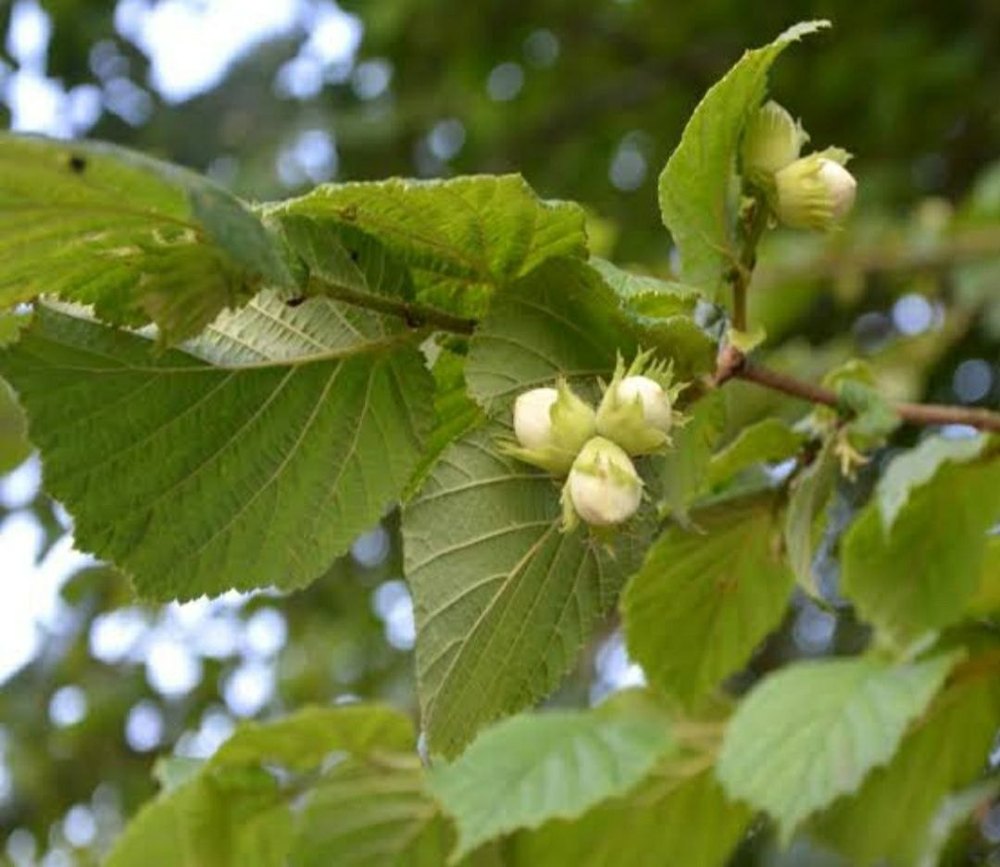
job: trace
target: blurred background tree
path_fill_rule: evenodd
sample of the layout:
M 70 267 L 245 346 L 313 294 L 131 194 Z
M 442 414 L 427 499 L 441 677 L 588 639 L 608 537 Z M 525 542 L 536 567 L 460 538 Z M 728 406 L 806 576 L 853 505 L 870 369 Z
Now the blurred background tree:
M 764 43 L 805 13 L 800 3 L 705 0 L 696 4 L 618 0 L 459 3 L 447 0 L 153 0 L 0 0 L 0 120 L 12 129 L 110 140 L 188 165 L 252 200 L 290 196 L 325 181 L 519 171 L 545 196 L 578 199 L 590 209 L 592 251 L 663 276 L 671 271 L 671 248 L 656 207 L 656 178 L 696 101 L 746 47 Z M 131 812 L 155 791 L 151 770 L 158 755 L 207 756 L 242 718 L 275 715 L 304 703 L 380 698 L 412 710 L 412 612 L 400 568 L 395 515 L 357 541 L 351 554 L 308 590 L 287 597 L 265 594 L 152 608 L 136 601 L 125 578 L 73 551 L 69 518 L 42 494 L 16 402 L 0 380 L 0 478 L 0 863 L 53 866 L 95 863 Z M 775 233 L 764 248 L 753 292 L 754 319 L 767 327 L 769 363 L 813 378 L 858 354 L 873 363 L 881 388 L 891 396 L 996 407 L 1000 398 L 1000 7 L 990 0 L 818 2 L 807 11 L 834 20 L 835 30 L 781 63 L 772 82 L 774 96 L 803 120 L 816 146 L 842 142 L 857 155 L 851 167 L 861 184 L 858 211 L 846 231 L 821 239 Z M 734 686 L 740 689 L 783 658 L 854 650 L 867 636 L 848 611 L 828 612 L 803 600 Z M 556 700 L 584 704 L 640 678 L 611 623 Z M 954 841 L 948 863 L 1000 863 L 1000 807 L 993 807 Z M 800 415 L 804 406 L 735 382 L 726 392 L 731 430 L 767 414 Z M 736 856 L 740 864 L 840 864 L 806 841 L 780 854 L 767 833 L 757 833 Z M 866 475 L 837 494 L 841 529 L 866 494 Z M 836 581 L 836 531 L 819 552 L 826 578 Z

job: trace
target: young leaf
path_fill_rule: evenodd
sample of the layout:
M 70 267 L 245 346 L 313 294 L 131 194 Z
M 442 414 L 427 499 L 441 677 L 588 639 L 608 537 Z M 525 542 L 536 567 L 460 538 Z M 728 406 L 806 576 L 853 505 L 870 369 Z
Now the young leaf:
M 958 454 L 953 450 L 949 459 L 938 462 L 936 471 L 923 485 L 918 482 L 928 476 L 920 455 L 904 465 L 914 469 L 918 481 L 907 485 L 900 472 L 887 476 L 888 482 L 877 491 L 875 499 L 859 515 L 845 537 L 842 549 L 842 587 L 863 617 L 903 644 L 961 619 L 981 582 L 989 531 L 1000 518 L 1000 457 L 984 457 L 957 464 Z M 889 498 L 889 513 L 894 519 L 890 529 L 883 524 L 884 496 Z
M 805 441 L 805 436 L 794 431 L 781 419 L 769 418 L 743 429 L 735 439 L 713 456 L 708 469 L 708 480 L 711 485 L 719 484 L 754 464 L 767 461 L 781 461 L 795 456 Z
M 413 269 L 419 295 L 426 301 L 467 314 L 480 314 L 491 291 L 531 271 L 548 257 L 559 256 L 585 257 L 587 249 L 583 210 L 573 203 L 542 201 L 519 175 L 462 177 L 441 181 L 388 180 L 383 182 L 324 185 L 300 198 L 268 207 L 266 214 L 280 218 L 290 215 L 308 216 L 321 224 L 350 224 L 378 238 Z
M 738 147 L 745 123 L 765 97 L 768 71 L 781 52 L 791 43 L 826 26 L 829 22 L 815 21 L 795 25 L 769 45 L 747 52 L 727 74 L 709 90 L 694 111 L 682 135 L 681 141 L 667 163 L 659 179 L 659 200 L 663 220 L 681 256 L 681 271 L 684 282 L 699 288 L 715 300 L 726 274 L 740 259 L 735 231 L 738 186 L 734 184 Z
M 779 528 L 771 499 L 757 499 L 718 506 L 697 512 L 696 522 L 701 534 L 673 526 L 650 548 L 642 568 L 629 582 L 622 596 L 622 612 L 628 649 L 654 684 L 689 704 L 741 667 L 761 640 L 781 622 L 793 584 L 793 576 L 781 557 Z
M 894 755 L 908 725 L 924 712 L 959 657 L 953 653 L 914 663 L 894 665 L 871 657 L 801 662 L 768 676 L 741 704 L 729 724 L 718 765 L 718 775 L 729 794 L 768 812 L 777 821 L 782 839 L 787 841 L 803 819 L 845 794 L 854 792 L 873 768 L 886 764 Z
M 825 443 L 811 464 L 801 471 L 791 484 L 789 502 L 784 527 L 784 540 L 790 566 L 800 586 L 813 597 L 821 596 L 813 568 L 817 536 L 821 534 L 822 520 L 834 489 L 838 475 L 838 461 L 835 450 L 835 440 L 831 437 Z
M 294 310 L 266 297 L 219 323 L 196 347 L 203 357 L 179 350 L 155 353 L 147 339 L 42 308 L 18 344 L 0 354 L 0 370 L 18 390 L 44 461 L 47 489 L 75 514 L 77 543 L 129 571 L 140 594 L 156 599 L 187 598 L 261 586 L 300 587 L 319 576 L 398 497 L 416 465 L 429 424 L 430 379 L 418 351 L 402 336 L 367 337 L 328 302 L 317 300 Z
M 604 800 L 627 793 L 675 746 L 666 716 L 627 703 L 611 703 L 591 711 L 554 711 L 514 717 L 484 732 L 457 761 L 432 770 L 430 786 L 448 814 L 454 818 L 458 833 L 457 858 L 487 841 L 520 828 L 536 828 L 553 818 L 574 818 Z
M 45 294 L 93 306 L 99 318 L 129 326 L 155 321 L 168 343 L 196 334 L 225 307 L 236 307 L 248 301 L 264 285 L 290 285 L 292 280 L 275 243 L 258 219 L 233 197 L 209 181 L 183 169 L 110 145 L 0 135 L 0 249 L 0 309 Z
M 916 722 L 890 763 L 873 771 L 856 794 L 839 800 L 817 820 L 813 832 L 849 857 L 852 864 L 865 865 L 885 862 L 914 864 L 930 839 L 932 820 L 948 794 L 975 781 L 984 769 L 1000 720 L 1000 687 L 993 676 L 980 676 L 959 682 L 942 692 L 924 716 Z
M 688 867 L 723 867 L 741 838 L 751 818 L 751 811 L 744 805 L 730 801 L 715 778 L 713 770 L 709 769 L 681 779 L 655 772 L 626 795 L 600 804 L 575 820 L 553 819 L 537 830 L 518 833 L 512 845 L 513 864 L 522 867 L 541 865 L 571 865 L 575 867 L 662 867 L 667 864 Z
M 636 565 L 637 529 L 627 527 L 614 552 L 590 537 L 584 528 L 562 534 L 558 484 L 549 477 L 498 451 L 496 439 L 507 430 L 496 426 L 470 432 L 445 451 L 419 496 L 404 508 L 403 531 L 407 578 L 413 593 L 417 631 L 416 664 L 423 723 L 432 751 L 454 756 L 487 722 L 525 707 L 552 690 L 571 665 L 597 620 L 609 612 L 626 577 Z

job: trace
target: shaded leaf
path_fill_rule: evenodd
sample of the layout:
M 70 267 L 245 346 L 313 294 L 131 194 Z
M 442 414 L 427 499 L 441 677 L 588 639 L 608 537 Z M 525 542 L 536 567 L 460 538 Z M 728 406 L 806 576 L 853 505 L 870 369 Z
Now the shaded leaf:
M 795 456 L 805 441 L 805 436 L 794 431 L 780 419 L 768 418 L 743 429 L 728 445 L 713 456 L 708 471 L 708 480 L 711 485 L 718 484 L 751 466 L 763 462 L 782 461 Z
M 673 361 L 676 376 L 682 380 L 709 369 L 714 362 L 714 343 L 687 317 L 673 317 L 664 321 L 643 322 L 621 309 L 617 298 L 598 272 L 585 262 L 566 258 L 550 260 L 494 298 L 490 310 L 472 339 L 466 373 L 472 395 L 489 410 L 504 406 L 523 390 L 552 383 L 557 376 L 594 380 L 597 376 L 611 377 L 618 354 L 630 361 L 640 348 L 656 350 L 659 356 Z
M 803 469 L 791 483 L 789 500 L 784 527 L 784 539 L 789 563 L 800 586 L 815 598 L 821 596 L 813 566 L 817 541 L 822 532 L 826 510 L 837 481 L 839 464 L 836 452 L 836 439 L 830 438 L 823 445 L 811 464 Z
M 782 621 L 794 580 L 781 555 L 778 523 L 771 497 L 722 505 L 697 512 L 697 524 L 702 532 L 691 532 L 676 526 L 667 530 L 651 547 L 639 572 L 630 580 L 622 597 L 622 613 L 628 650 L 655 685 L 690 704 L 744 665 L 755 647 Z
M 741 704 L 729 724 L 718 763 L 718 775 L 729 794 L 768 812 L 777 821 L 782 839 L 787 841 L 803 819 L 845 794 L 854 792 L 873 768 L 886 764 L 894 755 L 909 724 L 925 710 L 958 658 L 954 653 L 914 663 L 893 665 L 872 657 L 799 662 L 767 677 Z

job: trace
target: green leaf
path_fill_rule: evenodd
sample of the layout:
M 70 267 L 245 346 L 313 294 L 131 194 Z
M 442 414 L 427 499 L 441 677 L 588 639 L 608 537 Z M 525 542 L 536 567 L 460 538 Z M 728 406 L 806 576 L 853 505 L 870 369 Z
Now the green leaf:
M 244 723 L 209 761 L 178 766 L 176 759 L 160 770 L 171 786 L 142 810 L 120 838 L 108 863 L 110 867 L 283 867 L 288 864 L 329 863 L 372 866 L 402 863 L 375 859 L 370 846 L 373 828 L 401 803 L 390 800 L 392 795 L 421 787 L 420 759 L 415 755 L 413 726 L 405 715 L 385 707 L 361 704 L 331 708 L 307 708 L 274 723 Z M 312 846 L 329 846 L 335 829 L 351 828 L 332 861 L 316 862 L 305 859 Z M 346 779 L 356 782 L 341 802 L 334 800 L 325 784 Z M 418 811 L 422 821 L 437 816 L 436 806 L 424 795 Z M 333 759 L 335 764 L 315 789 L 308 775 Z M 303 789 L 308 793 L 302 809 L 290 810 L 290 803 Z M 439 860 L 413 863 L 441 865 L 450 837 L 438 849 Z M 381 808 L 371 802 L 373 784 L 381 800 Z M 316 811 L 321 810 L 327 826 L 318 829 Z M 384 842 L 387 846 L 393 839 L 383 825 Z M 398 854 L 408 850 L 400 844 Z
M 715 390 L 698 400 L 690 411 L 687 422 L 671 434 L 675 446 L 658 460 L 661 495 L 659 505 L 661 513 L 690 528 L 691 524 L 688 514 L 688 507 L 706 488 L 713 448 L 721 435 L 726 423 L 726 408 L 725 397 L 721 391 Z
M 641 322 L 620 308 L 617 297 L 597 271 L 585 262 L 564 258 L 550 260 L 495 297 L 488 313 L 471 341 L 466 374 L 471 392 L 488 410 L 503 407 L 523 390 L 552 383 L 557 376 L 593 380 L 599 376 L 610 377 L 619 353 L 630 360 L 640 349 L 655 349 L 659 355 L 673 361 L 675 375 L 684 380 L 712 367 L 715 351 L 711 340 L 687 317 L 673 317 L 664 321 Z
M 413 300 L 415 293 L 411 273 L 401 258 L 372 236 L 350 225 L 292 215 L 277 221 L 290 253 L 299 259 L 299 265 L 305 271 L 300 280 L 307 294 L 335 294 L 338 290 L 349 297 L 359 297 L 363 300 L 375 294 L 405 300 Z M 320 281 L 320 286 L 309 282 L 314 279 Z
M 586 256 L 586 239 L 583 209 L 572 203 L 542 201 L 519 175 L 461 177 L 447 180 L 419 181 L 394 179 L 380 182 L 321 186 L 301 198 L 271 206 L 265 211 L 272 216 L 302 215 L 323 223 L 352 225 L 377 238 L 413 269 L 418 294 L 423 300 L 468 314 L 480 314 L 491 291 L 524 275 L 552 256 Z
M 821 596 L 813 566 L 817 537 L 821 535 L 827 506 L 834 491 L 838 475 L 839 464 L 836 453 L 834 437 L 826 441 L 813 462 L 799 473 L 790 486 L 790 493 L 784 528 L 784 540 L 789 563 L 800 586 L 813 597 Z
M 457 857 L 470 852 L 483 843 L 520 828 L 536 828 L 553 818 L 574 818 L 607 798 L 623 795 L 639 782 L 663 756 L 675 747 L 667 717 L 625 701 L 624 706 L 612 703 L 590 711 L 554 711 L 514 717 L 484 732 L 456 762 L 433 769 L 429 785 L 448 814 L 454 818 L 458 833 Z
M 260 586 L 299 587 L 317 578 L 399 495 L 417 464 L 430 420 L 431 381 L 418 351 L 397 335 L 368 336 L 332 302 L 317 300 L 293 309 L 265 296 L 233 316 L 223 318 L 188 351 L 154 352 L 148 340 L 50 310 L 41 310 L 18 344 L 0 354 L 0 371 L 15 386 L 29 415 L 32 437 L 43 454 L 46 488 L 74 514 L 77 543 L 130 573 L 140 594 L 157 599 L 186 598 Z
M 668 161 L 659 179 L 659 198 L 662 217 L 681 255 L 681 272 L 684 282 L 700 288 L 712 299 L 717 299 L 725 275 L 739 260 L 736 226 L 739 189 L 735 179 L 737 153 L 744 125 L 765 97 L 768 71 L 781 52 L 793 42 L 830 24 L 824 21 L 813 21 L 793 26 L 768 46 L 747 52 L 727 74 L 709 90 L 694 111 L 682 135 L 680 143 Z
M 395 756 L 391 762 L 348 762 L 333 768 L 307 795 L 296 818 L 295 841 L 287 863 L 296 867 L 398 867 L 443 867 L 454 842 L 454 832 L 427 791 L 420 761 L 415 755 L 409 762 Z
M 901 472 L 892 474 L 851 526 L 842 545 L 842 588 L 864 618 L 903 644 L 962 619 L 981 582 L 989 531 L 1000 518 L 1000 457 L 986 457 L 959 464 L 953 451 L 951 459 L 940 462 L 931 479 L 918 486 L 905 484 Z M 889 496 L 890 512 L 894 517 L 891 530 L 884 525 L 882 518 L 883 496 Z M 927 466 L 917 457 L 906 462 L 922 478 Z
M 983 564 L 978 589 L 968 603 L 967 610 L 973 616 L 994 616 L 1000 613 L 1000 534 L 993 534 L 988 538 L 983 560 Z
M 106 862 L 106 867 L 284 867 L 292 828 L 292 817 L 286 806 L 281 804 L 277 783 L 266 772 L 244 775 L 237 781 L 220 781 L 213 777 L 200 775 L 147 804 L 130 823 L 118 840 Z
M 13 391 L 7 382 L 0 378 L 0 475 L 7 473 L 21 464 L 31 454 L 31 446 L 28 438 L 27 423 L 22 410 Z
M 233 197 L 209 181 L 183 169 L 111 145 L 0 135 L 0 278 L 0 308 L 47 294 L 93 306 L 98 316 L 116 324 L 139 325 L 154 320 L 167 342 L 198 334 L 223 308 L 239 306 L 251 298 L 264 284 L 287 285 L 292 281 L 274 242 L 258 219 Z
M 876 496 L 883 525 L 888 532 L 916 489 L 930 482 L 946 463 L 967 463 L 981 456 L 989 441 L 987 436 L 981 435 L 963 439 L 950 439 L 939 436 L 929 436 L 912 449 L 894 458 L 878 482 Z
M 485 419 L 482 410 L 469 396 L 465 376 L 465 358 L 442 349 L 432 370 L 436 386 L 434 401 L 436 424 L 431 434 L 427 437 L 424 453 L 403 497 L 404 501 L 411 499 L 420 489 L 443 453 L 450 444 L 481 425 Z
M 980 676 L 959 682 L 942 692 L 927 712 L 914 724 L 888 766 L 874 770 L 856 794 L 839 800 L 817 820 L 814 832 L 849 857 L 852 864 L 863 865 L 879 863 L 914 864 L 930 840 L 931 823 L 948 794 L 975 781 L 985 767 L 1000 719 L 1000 689 L 994 675 Z
M 407 716 L 391 708 L 373 704 L 356 704 L 332 708 L 306 707 L 289 716 L 269 723 L 249 722 L 242 724 L 210 760 L 210 768 L 217 769 L 255 764 L 278 765 L 293 771 L 305 771 L 319 765 L 333 752 L 355 755 L 364 755 L 375 750 L 409 753 L 415 752 L 416 741 L 412 723 Z
M 778 824 L 781 837 L 786 843 L 801 821 L 841 796 L 855 791 L 871 770 L 891 760 L 909 724 L 924 712 L 959 657 L 949 653 L 920 662 L 894 665 L 872 657 L 800 662 L 767 677 L 741 704 L 729 724 L 718 763 L 718 776 L 730 795 L 768 812 Z
M 621 600 L 627 646 L 652 683 L 689 704 L 743 666 L 761 640 L 781 622 L 794 581 L 780 553 L 778 523 L 771 497 L 722 505 L 697 512 L 697 523 L 702 533 L 690 532 L 676 526 L 668 529 L 650 549 L 641 570 L 629 581 Z
M 404 508 L 403 525 L 406 575 L 413 593 L 417 631 L 416 664 L 423 723 L 431 750 L 453 756 L 483 725 L 526 706 L 550 692 L 576 660 L 577 653 L 599 619 L 610 611 L 625 578 L 636 565 L 640 525 L 627 527 L 612 549 L 592 539 L 584 528 L 562 534 L 558 482 L 500 452 L 495 441 L 506 429 L 495 426 L 470 432 L 445 451 L 419 496 Z
M 602 803 L 575 820 L 554 819 L 535 831 L 519 833 L 513 842 L 513 864 L 525 867 L 540 865 L 571 865 L 575 867 L 660 867 L 667 864 L 688 867 L 722 867 L 740 840 L 751 818 L 751 810 L 727 799 L 712 770 L 708 769 L 681 779 L 657 771 L 625 796 Z
M 749 467 L 760 462 L 782 461 L 795 456 L 805 441 L 805 436 L 794 431 L 780 419 L 768 418 L 743 429 L 735 439 L 712 457 L 708 472 L 708 480 L 711 485 L 717 485 Z

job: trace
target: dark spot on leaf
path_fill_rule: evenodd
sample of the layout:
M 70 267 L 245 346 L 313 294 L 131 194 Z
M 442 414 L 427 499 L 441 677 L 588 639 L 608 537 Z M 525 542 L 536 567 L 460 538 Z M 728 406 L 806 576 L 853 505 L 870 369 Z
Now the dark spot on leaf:
M 352 262 L 358 262 L 360 257 L 358 251 L 354 250 L 350 250 L 349 252 Z
M 85 171 L 87 164 L 86 158 L 78 154 L 72 154 L 69 159 L 68 164 L 71 171 L 76 174 L 81 174 Z
M 306 300 L 305 296 L 298 296 L 288 299 L 286 302 L 286 306 L 294 308 L 300 306 Z

